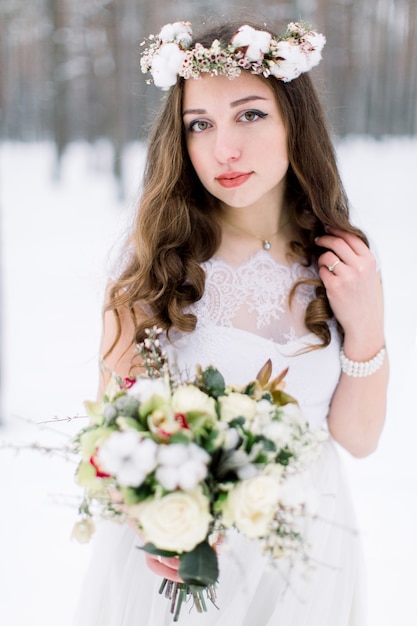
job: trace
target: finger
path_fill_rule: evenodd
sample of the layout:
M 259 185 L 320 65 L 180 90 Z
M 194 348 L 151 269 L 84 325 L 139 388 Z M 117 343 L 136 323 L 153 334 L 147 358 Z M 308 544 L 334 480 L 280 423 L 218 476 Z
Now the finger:
M 355 253 L 359 255 L 366 254 L 369 252 L 368 246 L 363 242 L 361 238 L 354 234 L 350 233 L 338 228 L 328 227 L 330 228 L 326 228 L 326 234 L 325 234 L 318 238 L 321 240 L 330 237 L 334 237 L 338 239 L 342 239 Z M 318 245 L 322 245 L 325 247 L 330 247 L 325 243 L 321 243 Z
M 339 257 L 332 252 L 328 251 L 319 257 L 318 262 L 320 268 L 325 268 L 330 273 L 335 274 L 340 273 L 341 269 L 343 272 L 343 267 L 344 264 Z
M 178 573 L 179 563 L 180 565 L 179 559 L 176 559 L 176 567 L 173 567 L 171 563 L 174 559 L 164 559 L 160 561 L 152 555 L 147 554 L 146 559 L 148 567 L 156 574 L 162 577 L 166 578 L 175 582 L 183 582 Z M 170 563 L 168 566 L 165 561 L 169 561 Z

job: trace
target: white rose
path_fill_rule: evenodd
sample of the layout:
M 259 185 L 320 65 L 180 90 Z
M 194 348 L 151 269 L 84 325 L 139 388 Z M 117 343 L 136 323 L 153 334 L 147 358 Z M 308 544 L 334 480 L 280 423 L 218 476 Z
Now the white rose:
M 186 55 L 184 51 L 180 49 L 176 43 L 164 43 L 155 54 L 152 60 L 152 66 L 151 71 L 154 83 L 157 87 L 161 87 L 162 89 L 166 89 L 175 84 L 179 73 Z
M 243 417 L 250 422 L 254 419 L 256 411 L 256 402 L 246 394 L 231 392 L 228 396 L 220 396 L 219 401 L 221 417 L 222 420 L 228 422 L 238 417 Z
M 177 553 L 188 552 L 192 550 L 207 537 L 211 518 L 209 510 L 209 499 L 203 494 L 201 489 L 197 488 L 193 491 L 186 492 L 178 491 L 169 494 L 163 497 L 145 502 L 130 508 L 130 515 L 138 520 L 141 526 L 145 540 L 152 543 L 159 548 Z
M 264 54 L 269 51 L 271 36 L 269 32 L 257 30 L 247 25 L 245 25 L 240 27 L 236 34 L 232 38 L 231 43 L 236 47 L 247 47 L 245 57 L 250 61 L 262 61 Z
M 237 484 L 229 493 L 222 512 L 223 521 L 226 526 L 235 525 L 237 529 L 248 537 L 253 538 L 257 538 L 265 536 L 268 532 L 268 528 L 273 518 L 278 505 L 278 501 L 280 490 L 278 481 L 272 476 L 264 475 L 260 475 L 248 480 L 243 481 Z
M 175 413 L 206 415 L 216 420 L 215 400 L 193 385 L 182 385 L 177 388 L 173 394 L 172 399 L 172 408 Z

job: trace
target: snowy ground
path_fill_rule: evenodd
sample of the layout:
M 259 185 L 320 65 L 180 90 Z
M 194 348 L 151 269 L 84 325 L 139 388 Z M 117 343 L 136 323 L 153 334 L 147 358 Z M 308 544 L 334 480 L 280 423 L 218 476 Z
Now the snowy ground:
M 80 426 L 76 423 L 53 424 L 54 432 L 26 423 L 23 418 L 39 421 L 83 414 L 82 400 L 95 397 L 97 345 L 99 341 L 101 298 L 110 262 L 108 256 L 129 218 L 133 195 L 141 176 L 142 150 L 134 145 L 124 159 L 127 200 L 119 202 L 116 185 L 106 172 L 110 149 L 104 144 L 94 149 L 80 143 L 71 147 L 65 156 L 61 181 L 52 181 L 53 155 L 51 145 L 0 145 L 2 302 L 2 375 L 4 425 L 0 432 L 0 440 L 59 442 Z M 417 302 L 414 267 L 417 214 L 414 188 L 417 160 L 417 139 L 388 139 L 382 142 L 350 138 L 338 147 L 342 174 L 354 207 L 357 222 L 371 233 L 379 251 L 386 292 L 387 339 L 392 369 L 387 426 L 377 454 L 358 462 L 344 454 L 356 502 L 367 557 L 370 604 L 368 626 L 416 626 L 417 610 L 414 587 L 417 579 L 417 545 L 416 462 L 417 416 L 414 402 L 417 379 Z M 76 510 L 72 506 L 78 492 L 73 483 L 73 464 L 33 452 L 0 450 L 2 509 L 0 517 L 0 623 L 10 626 L 33 624 L 68 626 L 91 549 L 69 540 Z

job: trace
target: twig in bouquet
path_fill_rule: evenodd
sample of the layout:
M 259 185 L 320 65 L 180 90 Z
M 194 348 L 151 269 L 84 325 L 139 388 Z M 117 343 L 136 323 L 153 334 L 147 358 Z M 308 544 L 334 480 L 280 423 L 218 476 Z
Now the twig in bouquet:
M 60 457 L 67 461 L 78 463 L 78 461 L 75 457 L 75 453 L 68 448 L 64 447 L 50 446 L 42 444 L 36 442 L 27 444 L 19 444 L 8 442 L 0 442 L 0 449 L 9 449 L 13 450 L 17 453 L 20 453 L 21 451 L 28 450 L 42 452 L 46 455 L 51 455 Z
M 148 376 L 152 378 L 163 376 L 165 373 L 169 373 L 168 362 L 167 356 L 161 345 L 160 340 L 157 338 L 162 334 L 163 330 L 155 326 L 154 327 L 145 329 L 146 337 L 143 342 L 137 344 L 137 350 L 141 357 Z

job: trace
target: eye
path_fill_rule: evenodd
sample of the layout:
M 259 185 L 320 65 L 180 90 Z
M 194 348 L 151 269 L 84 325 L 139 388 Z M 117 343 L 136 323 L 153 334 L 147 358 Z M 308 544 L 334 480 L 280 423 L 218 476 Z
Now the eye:
M 208 121 L 204 120 L 195 120 L 189 124 L 188 128 L 189 132 L 198 133 L 200 133 L 208 129 L 211 125 Z
M 260 111 L 258 110 L 249 110 L 244 112 L 244 113 L 240 115 L 239 120 L 240 120 L 246 123 L 247 122 L 254 122 L 261 118 L 261 119 L 265 118 L 268 114 Z

